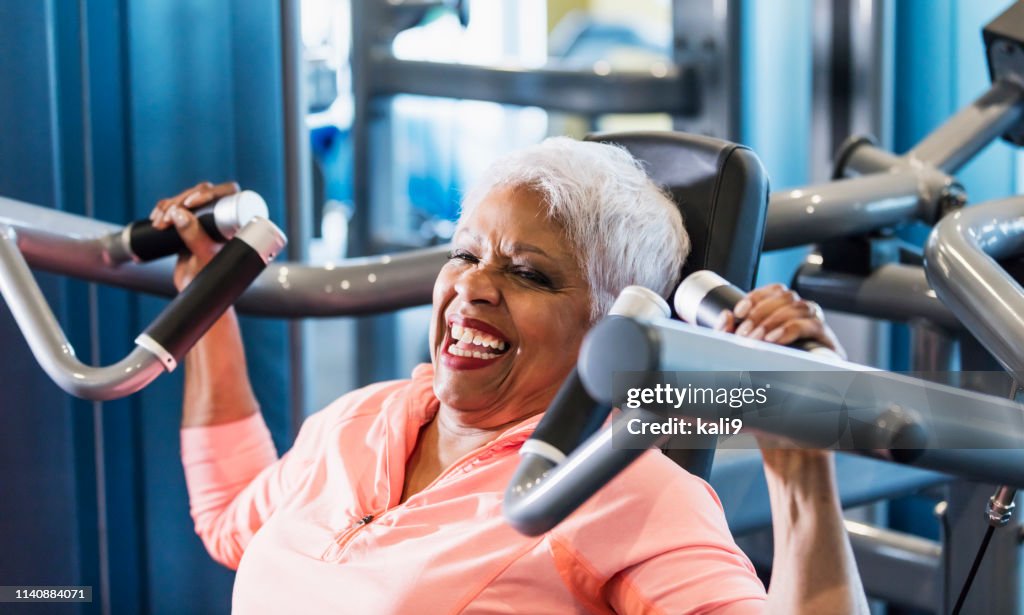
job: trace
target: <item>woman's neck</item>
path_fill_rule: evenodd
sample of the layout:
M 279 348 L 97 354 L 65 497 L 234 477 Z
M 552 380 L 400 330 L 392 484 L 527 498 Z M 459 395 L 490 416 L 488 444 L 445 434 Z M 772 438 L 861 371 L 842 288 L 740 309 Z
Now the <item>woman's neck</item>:
M 521 424 L 540 413 L 536 412 L 513 417 L 490 416 L 481 421 L 479 413 L 468 413 L 451 408 L 442 403 L 432 422 L 425 426 L 422 436 L 435 442 L 440 460 L 445 468 L 470 452 L 485 445 L 498 437 L 502 433 Z
M 485 424 L 468 423 L 463 413 L 446 407 L 443 403 L 434 418 L 421 429 L 417 443 L 407 463 L 402 498 L 402 502 L 425 488 L 447 469 L 464 456 L 496 439 L 501 433 L 522 423 L 536 414 L 518 417 L 510 421 L 493 420 Z

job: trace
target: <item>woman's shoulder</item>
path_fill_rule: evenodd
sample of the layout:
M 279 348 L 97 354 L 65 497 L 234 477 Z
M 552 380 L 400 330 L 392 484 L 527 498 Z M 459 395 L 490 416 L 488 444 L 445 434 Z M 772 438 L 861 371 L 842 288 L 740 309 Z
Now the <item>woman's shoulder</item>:
M 336 399 L 321 410 L 309 416 L 304 422 L 296 443 L 304 440 L 315 439 L 349 423 L 365 420 L 372 421 L 385 409 L 395 404 L 407 405 L 412 408 L 428 407 L 433 399 L 432 372 L 428 366 L 421 365 L 412 371 L 412 378 L 383 381 L 371 384 L 349 392 Z
M 602 578 L 609 578 L 618 572 L 646 562 L 674 562 L 676 556 L 683 556 L 686 561 L 710 563 L 728 561 L 738 574 L 750 575 L 749 563 L 733 541 L 719 500 L 708 483 L 678 466 L 658 450 L 645 453 L 552 531 L 550 537 L 558 549 L 574 553 Z
M 680 467 L 658 450 L 652 450 L 645 453 L 598 492 L 566 520 L 562 527 L 564 532 L 580 538 L 594 534 L 630 535 L 645 534 L 649 537 L 662 533 L 678 541 L 701 540 L 713 535 L 731 540 L 720 500 L 707 482 Z
M 618 509 L 633 507 L 649 507 L 654 504 L 663 509 L 673 508 L 692 514 L 697 512 L 719 516 L 723 514 L 721 503 L 713 489 L 706 481 L 682 468 L 659 450 L 655 449 L 646 452 L 610 482 L 595 498 L 595 503 L 605 508 Z

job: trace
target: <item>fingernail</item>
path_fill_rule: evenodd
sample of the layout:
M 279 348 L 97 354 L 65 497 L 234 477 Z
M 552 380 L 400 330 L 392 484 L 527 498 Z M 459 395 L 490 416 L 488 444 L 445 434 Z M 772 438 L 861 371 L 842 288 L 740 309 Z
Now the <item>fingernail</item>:
M 752 323 L 750 321 L 742 322 L 736 330 L 735 333 L 742 336 L 746 335 L 750 332 L 753 327 Z
M 743 299 L 738 302 L 733 310 L 737 317 L 743 318 L 751 307 L 751 302 L 747 299 Z
M 189 219 L 188 218 L 180 207 L 174 206 L 176 207 L 171 208 L 169 214 L 176 227 L 177 226 L 180 227 L 184 226 L 188 223 Z
M 194 199 L 198 196 L 198 193 L 192 193 L 184 199 L 183 204 L 185 207 L 189 206 Z
M 768 342 L 774 342 L 781 338 L 783 331 L 781 328 L 777 328 L 765 335 L 764 340 Z
M 752 339 L 759 340 L 763 338 L 765 332 L 762 327 L 758 327 L 748 336 Z
M 727 323 L 728 317 L 728 311 L 723 309 L 720 313 L 715 323 L 714 328 L 717 329 L 723 329 Z

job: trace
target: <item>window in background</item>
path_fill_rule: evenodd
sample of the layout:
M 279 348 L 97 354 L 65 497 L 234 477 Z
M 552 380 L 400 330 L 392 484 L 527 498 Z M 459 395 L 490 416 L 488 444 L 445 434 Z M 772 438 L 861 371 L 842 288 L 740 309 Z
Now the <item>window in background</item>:
M 374 235 L 390 245 L 423 245 L 446 241 L 451 237 L 462 192 L 473 184 L 489 163 L 501 153 L 540 141 L 548 134 L 546 113 L 538 108 L 516 107 L 487 102 L 402 95 L 393 98 L 389 121 L 390 149 L 383 157 L 390 166 L 391 196 L 374 213 Z M 469 23 L 464 27 L 453 12 L 441 11 L 395 37 L 392 53 L 400 59 L 487 65 L 542 66 L 546 57 L 546 23 L 543 0 L 475 0 L 469 4 Z
M 307 125 L 309 129 L 313 176 L 313 236 L 309 242 L 309 261 L 322 264 L 341 259 L 347 254 L 348 222 L 353 212 L 351 127 L 354 115 L 351 70 L 349 59 L 351 36 L 351 13 L 349 0 L 301 0 L 301 19 L 306 95 L 308 106 Z M 354 366 L 358 358 L 355 342 L 357 320 L 353 318 L 311 319 L 304 328 L 308 370 L 305 414 L 316 412 L 341 395 L 357 387 Z
M 650 70 L 655 74 L 665 74 L 672 62 L 672 8 L 669 0 L 592 0 L 588 2 L 566 3 L 549 3 L 549 17 L 551 24 L 548 46 L 550 62 L 577 69 L 591 69 L 602 75 L 617 70 Z M 667 109 L 665 113 L 645 114 L 611 114 L 590 118 L 561 114 L 552 122 L 555 133 L 580 136 L 591 131 L 672 130 L 672 118 Z
M 479 177 L 491 161 L 503 153 L 538 142 L 548 135 L 547 113 L 539 108 L 510 106 L 489 102 L 402 95 L 392 98 L 389 122 L 390 145 L 383 164 L 390 164 L 390 198 L 376 202 L 385 206 L 374 211 L 374 236 L 396 246 L 441 243 L 451 239 L 462 195 Z M 392 52 L 401 59 L 488 65 L 504 65 L 534 67 L 543 65 L 548 52 L 544 0 L 473 0 L 469 5 L 469 20 L 465 28 L 453 12 L 442 11 L 396 36 Z M 396 318 L 400 334 L 396 336 L 395 375 L 407 374 L 415 364 L 429 359 L 427 341 L 430 307 L 403 310 Z
M 351 39 L 351 12 L 348 0 L 302 0 L 302 36 L 306 75 L 306 95 L 309 111 L 307 118 L 310 135 L 314 171 L 313 192 L 314 214 L 314 237 L 310 244 L 310 257 L 315 262 L 324 262 L 333 258 L 343 258 L 347 252 L 347 223 L 353 212 L 351 139 L 350 132 L 354 114 L 349 56 Z
M 303 25 L 314 170 L 314 236 L 309 246 L 313 261 L 328 262 L 348 256 L 349 223 L 353 215 L 370 217 L 360 225 L 370 236 L 359 238 L 379 253 L 449 241 L 462 194 L 497 156 L 560 133 L 579 137 L 593 130 L 668 129 L 673 125 L 669 114 L 579 116 L 487 102 L 406 95 L 393 96 L 374 110 L 371 126 L 371 205 L 353 203 L 353 104 L 350 50 L 353 28 L 378 28 L 376 24 L 351 24 L 353 12 L 349 0 L 303 0 Z M 672 17 L 670 0 L 465 0 L 469 19 L 453 10 L 454 1 L 429 2 L 388 0 L 393 8 L 384 12 L 402 22 L 383 25 L 398 31 L 390 46 L 398 59 L 526 68 L 550 65 L 600 73 L 615 70 L 669 70 L 672 55 Z M 354 319 L 317 320 L 312 340 L 311 403 L 320 404 L 368 379 L 365 373 L 356 376 L 355 364 L 373 364 L 374 379 L 407 376 L 412 365 L 427 359 L 426 333 L 430 308 L 416 308 L 378 319 L 371 334 L 359 333 L 365 347 L 372 339 L 374 347 L 357 350 Z

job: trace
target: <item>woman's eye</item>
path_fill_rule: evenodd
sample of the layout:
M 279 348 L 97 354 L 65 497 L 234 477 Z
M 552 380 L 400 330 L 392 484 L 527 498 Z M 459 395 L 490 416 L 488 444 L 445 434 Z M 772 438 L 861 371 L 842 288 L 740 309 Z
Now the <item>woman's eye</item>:
M 533 283 L 545 286 L 550 286 L 551 284 L 550 279 L 543 274 L 533 269 L 527 268 L 514 268 L 514 273 L 518 276 Z
M 454 261 L 452 260 L 474 263 L 478 262 L 478 258 L 470 253 L 464 250 L 454 250 L 449 253 L 448 257 L 449 261 Z

